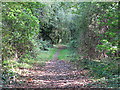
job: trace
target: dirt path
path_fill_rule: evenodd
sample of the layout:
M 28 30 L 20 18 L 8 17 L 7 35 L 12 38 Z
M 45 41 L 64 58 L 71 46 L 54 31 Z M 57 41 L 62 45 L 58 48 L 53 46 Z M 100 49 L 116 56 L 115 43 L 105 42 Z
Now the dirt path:
M 92 81 L 89 80 L 87 76 L 88 71 L 84 70 L 76 70 L 69 62 L 61 60 L 58 60 L 59 51 L 62 49 L 58 49 L 58 50 L 51 61 L 45 63 L 47 64 L 43 67 L 37 67 L 31 70 L 32 69 L 23 69 L 28 73 L 24 75 L 22 73 L 22 79 L 17 81 L 20 82 L 25 82 L 18 85 L 19 84 L 15 84 L 17 85 L 12 87 L 20 87 L 29 88 L 27 87 L 36 88 L 63 88 L 80 87 L 85 87 L 85 85 L 92 82 Z

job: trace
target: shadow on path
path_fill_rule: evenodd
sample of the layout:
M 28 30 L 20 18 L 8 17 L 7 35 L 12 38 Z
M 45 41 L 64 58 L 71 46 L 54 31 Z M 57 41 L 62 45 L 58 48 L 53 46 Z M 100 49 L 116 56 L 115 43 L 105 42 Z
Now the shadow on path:
M 53 59 L 48 62 L 45 63 L 47 64 L 43 67 L 38 67 L 41 69 L 31 69 L 33 70 L 27 69 L 22 69 L 23 72 L 23 70 L 28 72 L 28 73 L 24 75 L 22 73 L 21 77 L 23 77 L 19 80 L 16 81 L 19 82 L 21 81 L 25 83 L 18 84 L 20 85 L 17 84 L 13 86 L 9 86 L 11 87 L 15 87 L 32 88 L 63 88 L 80 87 L 85 87 L 85 85 L 89 84 L 87 83 L 92 83 L 92 81 L 88 78 L 87 73 L 88 75 L 88 71 L 86 70 L 78 70 L 74 69 L 73 64 L 72 66 L 69 62 L 62 60 L 58 60 L 59 51 L 65 48 L 58 48 L 57 52 L 56 53 L 53 57 Z M 28 77 L 32 79 L 27 79 Z

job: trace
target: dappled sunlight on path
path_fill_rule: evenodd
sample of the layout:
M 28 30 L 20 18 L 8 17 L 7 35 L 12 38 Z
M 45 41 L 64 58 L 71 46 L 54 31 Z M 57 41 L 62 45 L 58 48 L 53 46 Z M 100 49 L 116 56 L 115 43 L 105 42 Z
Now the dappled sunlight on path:
M 58 60 L 59 51 L 59 49 L 55 55 L 54 54 L 53 60 L 48 61 L 44 67 L 35 67 L 32 69 L 20 69 L 20 70 L 28 72 L 25 74 L 20 74 L 21 78 L 16 80 L 18 82 L 23 82 L 25 83 L 17 84 L 14 86 L 12 87 L 22 87 L 20 86 L 24 87 L 39 88 L 62 88 L 79 87 L 83 87 L 89 83 L 93 82 L 89 79 L 89 78 L 87 74 L 88 74 L 89 71 L 85 70 L 78 70 L 71 64 L 67 61 L 62 60 Z

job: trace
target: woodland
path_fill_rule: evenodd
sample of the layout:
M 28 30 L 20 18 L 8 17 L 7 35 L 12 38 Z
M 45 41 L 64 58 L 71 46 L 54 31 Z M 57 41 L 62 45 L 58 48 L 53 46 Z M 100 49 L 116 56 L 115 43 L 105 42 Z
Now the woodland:
M 119 59 L 120 59 L 120 41 L 119 37 L 120 35 L 119 29 L 120 31 L 120 6 L 118 2 L 2 2 L 2 32 L 1 30 L 2 36 L 1 51 L 2 61 L 1 66 L 2 64 L 2 72 L 0 75 L 1 79 L 0 83 L 0 87 L 7 88 L 80 88 L 84 87 L 93 88 L 119 88 L 120 84 L 119 83 L 120 78 L 119 73 L 120 69 L 118 68 L 120 63 Z

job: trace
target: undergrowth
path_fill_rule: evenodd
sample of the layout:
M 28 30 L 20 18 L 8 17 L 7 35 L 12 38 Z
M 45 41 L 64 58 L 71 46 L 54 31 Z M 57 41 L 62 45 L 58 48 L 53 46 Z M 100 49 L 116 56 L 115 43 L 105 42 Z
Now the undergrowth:
M 118 87 L 120 86 L 119 83 L 120 78 L 118 74 L 119 68 L 118 69 L 118 64 L 119 62 L 113 59 L 108 58 L 110 59 L 95 60 L 91 60 L 85 59 L 80 61 L 79 64 L 80 67 L 86 69 L 90 71 L 90 77 L 94 77 L 93 78 L 94 83 L 89 84 L 88 86 L 92 86 L 91 85 L 95 87 Z
M 14 83 L 13 84 L 15 83 L 15 79 L 19 76 L 18 73 L 18 71 L 19 73 L 18 68 L 24 68 L 28 69 L 32 68 L 37 65 L 42 66 L 44 66 L 46 61 L 48 61 L 52 59 L 54 54 L 55 54 L 57 49 L 55 48 L 48 48 L 48 51 L 42 51 L 44 50 L 39 51 L 39 52 L 36 57 L 33 57 L 29 54 L 25 54 L 22 58 L 18 58 L 20 59 L 16 61 L 16 60 L 13 59 L 15 58 L 8 59 L 3 61 L 2 64 L 3 68 L 3 72 L 1 76 L 2 80 L 3 80 L 3 84 L 10 84 Z
M 60 50 L 58 57 L 59 60 L 70 60 L 71 56 L 70 58 L 70 53 L 71 53 L 69 49 L 64 49 Z
M 35 59 L 37 60 L 39 64 L 45 64 L 45 62 L 51 60 L 52 59 L 54 54 L 56 53 L 57 49 L 55 48 L 48 48 L 48 51 L 40 51 L 38 57 Z

